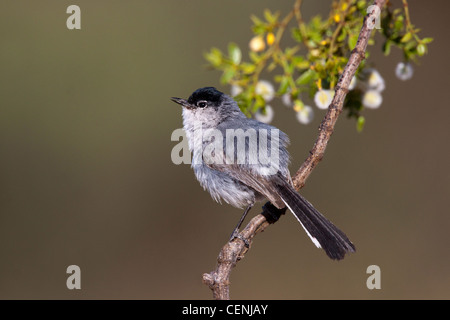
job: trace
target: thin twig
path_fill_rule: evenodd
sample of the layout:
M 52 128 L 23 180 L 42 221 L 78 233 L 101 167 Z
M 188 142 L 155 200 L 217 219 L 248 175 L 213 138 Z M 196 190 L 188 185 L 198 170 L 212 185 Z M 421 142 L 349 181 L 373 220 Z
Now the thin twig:
M 334 127 L 339 115 L 342 111 L 344 100 L 347 93 L 349 85 L 359 65 L 364 58 L 366 47 L 372 31 L 369 27 L 368 21 L 375 19 L 376 11 L 374 10 L 366 16 L 356 45 L 350 56 L 349 60 L 335 88 L 335 95 L 319 128 L 319 134 L 309 156 L 304 162 L 300 168 L 293 177 L 294 186 L 298 190 L 304 186 L 306 180 L 323 157 L 328 142 L 334 130 Z M 269 224 L 263 215 L 259 214 L 253 218 L 239 235 L 238 237 L 224 246 L 219 255 L 216 269 L 212 272 L 203 274 L 203 282 L 209 286 L 213 292 L 213 299 L 226 300 L 230 299 L 229 289 L 231 271 L 238 261 L 242 259 L 249 248 L 255 235 L 259 232 L 264 230 Z M 386 0 L 375 0 L 373 4 L 380 8 L 380 12 L 384 5 Z
M 301 10 L 302 0 L 297 0 L 294 5 L 293 11 L 294 11 L 301 37 L 301 39 L 303 43 L 308 50 L 312 49 L 311 45 L 308 43 L 306 27 L 302 17 Z

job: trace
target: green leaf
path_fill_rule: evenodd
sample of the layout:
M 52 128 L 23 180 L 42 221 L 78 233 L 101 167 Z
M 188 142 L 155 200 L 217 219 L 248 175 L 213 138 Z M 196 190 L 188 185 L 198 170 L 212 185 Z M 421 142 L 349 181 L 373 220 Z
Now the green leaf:
M 301 43 L 303 40 L 302 35 L 299 29 L 297 28 L 293 28 L 291 31 L 292 38 L 296 41 Z
M 313 30 L 309 30 L 308 36 L 310 41 L 314 42 L 315 46 L 322 41 L 322 35 L 320 31 Z
M 251 17 L 250 17 L 253 23 L 253 25 L 252 29 L 254 33 L 258 35 L 263 34 L 266 30 L 266 23 L 255 15 L 251 15 Z
M 277 63 L 274 61 L 272 61 L 267 67 L 267 71 L 270 72 L 272 71 L 277 67 Z
M 252 112 L 256 112 L 260 109 L 264 107 L 265 107 L 265 101 L 261 96 L 257 95 L 255 98 L 254 103 L 252 107 Z
M 272 14 L 270 10 L 269 9 L 265 9 L 264 12 L 264 16 L 267 22 L 269 22 L 271 24 L 275 23 L 278 19 L 279 13 Z
M 287 76 L 283 76 L 281 80 L 279 89 L 277 93 L 280 95 L 282 95 L 286 93 L 289 86 L 289 77 Z
M 316 29 L 320 29 L 322 25 L 323 24 L 322 19 L 320 15 L 316 15 L 311 19 L 310 24 L 309 22 L 311 28 Z
M 361 0 L 357 2 L 357 8 L 361 10 L 361 9 L 365 9 L 367 5 L 366 6 L 366 2 L 367 1 Z
M 267 28 L 266 27 L 266 26 L 262 24 L 260 25 L 256 25 L 252 27 L 253 32 L 257 35 L 261 35 L 265 33 Z
M 401 8 L 397 8 L 393 10 L 392 14 L 395 16 L 396 16 L 402 12 L 404 10 Z
M 211 65 L 215 67 L 219 67 L 221 65 L 222 61 L 222 53 L 219 49 L 215 48 L 212 48 L 211 51 L 204 54 L 206 60 L 211 63 Z
M 297 106 L 301 109 L 303 109 L 305 104 L 304 103 L 302 100 L 298 99 L 294 100 L 294 106 L 296 106 L 297 108 Z
M 241 62 L 242 54 L 240 48 L 234 43 L 230 43 L 228 46 L 228 53 L 231 60 L 235 65 L 237 65 Z
M 339 33 L 341 34 L 337 37 L 337 41 L 339 42 L 343 42 L 347 36 L 347 31 L 348 30 L 344 29 Z
M 425 38 L 424 38 L 420 41 L 425 44 L 430 43 L 434 40 L 433 38 L 429 37 Z
M 260 19 L 255 15 L 251 15 L 250 18 L 254 24 L 255 25 L 259 25 L 263 24 L 263 21 Z
M 292 57 L 292 61 L 296 68 L 301 69 L 308 69 L 310 66 L 310 62 L 304 58 L 305 57 L 298 55 L 300 56 L 294 56 Z
M 254 64 L 250 63 L 242 63 L 241 66 L 241 68 L 244 74 L 250 74 L 254 72 L 256 68 L 256 66 Z
M 399 15 L 396 19 L 394 23 L 394 31 L 395 31 L 399 32 L 403 27 L 404 17 L 401 15 Z
M 417 52 L 419 56 L 423 56 L 426 53 L 427 49 L 425 44 L 419 44 L 417 47 Z
M 383 51 L 386 56 L 390 54 L 391 47 L 392 45 L 392 41 L 391 41 L 388 39 L 387 39 L 384 44 L 383 47 Z
M 407 33 L 401 38 L 400 42 L 404 43 L 409 41 L 412 38 L 412 34 L 409 32 Z
M 417 44 L 414 40 L 412 40 L 405 44 L 404 49 L 404 50 L 408 50 L 415 49 Z
M 308 69 L 297 78 L 296 83 L 298 85 L 304 85 L 309 83 L 313 79 L 315 75 L 315 71 L 311 69 Z
M 353 50 L 355 48 L 358 38 L 358 34 L 354 33 L 356 34 L 353 34 L 349 35 L 348 40 L 348 46 L 350 50 Z
M 357 123 L 356 128 L 358 132 L 362 132 L 365 124 L 365 118 L 363 116 L 359 116 L 357 120 Z
M 292 72 L 293 74 L 295 68 L 295 64 L 293 63 L 287 63 L 289 64 L 285 65 L 284 69 L 287 74 L 292 75 Z
M 285 56 L 290 58 L 291 56 L 292 58 L 297 51 L 298 51 L 298 47 L 297 46 L 295 47 L 287 47 L 285 50 Z
M 231 68 L 227 68 L 223 73 L 220 80 L 222 84 L 228 84 L 232 78 L 233 78 L 235 74 L 235 70 Z

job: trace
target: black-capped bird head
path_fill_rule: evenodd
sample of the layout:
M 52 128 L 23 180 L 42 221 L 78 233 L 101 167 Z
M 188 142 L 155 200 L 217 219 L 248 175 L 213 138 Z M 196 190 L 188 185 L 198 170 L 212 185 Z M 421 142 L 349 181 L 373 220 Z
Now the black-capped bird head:
M 219 107 L 222 101 L 225 96 L 225 94 L 219 91 L 213 87 L 206 87 L 195 90 L 187 100 L 180 98 L 172 97 L 171 100 L 180 105 L 186 108 L 191 109 L 200 108 L 200 109 L 208 107 Z
M 217 123 L 222 121 L 232 115 L 239 115 L 239 117 L 244 116 L 237 104 L 231 97 L 219 91 L 213 87 L 206 87 L 195 90 L 187 100 L 180 98 L 172 97 L 171 100 L 183 107 L 183 118 L 192 121 L 213 122 Z

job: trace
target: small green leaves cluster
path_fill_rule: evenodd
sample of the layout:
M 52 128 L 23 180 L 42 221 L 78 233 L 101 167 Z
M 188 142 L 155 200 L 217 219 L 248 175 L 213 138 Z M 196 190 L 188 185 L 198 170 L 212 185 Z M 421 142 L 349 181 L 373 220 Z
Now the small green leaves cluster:
M 389 55 L 393 46 L 398 48 L 403 51 L 405 61 L 411 61 L 418 62 L 418 58 L 424 55 L 428 52 L 428 44 L 432 42 L 434 38 L 428 37 L 420 38 L 418 34 L 421 30 L 415 27 L 411 22 L 409 14 L 409 9 L 406 0 L 403 0 L 403 8 L 396 8 L 393 10 L 387 10 L 381 22 L 382 29 L 382 33 L 385 38 L 383 46 L 383 51 L 386 56 Z
M 243 50 L 235 43 L 230 43 L 225 52 L 216 47 L 204 54 L 211 68 L 222 71 L 221 83 L 240 89 L 234 97 L 244 113 L 251 116 L 265 108 L 268 101 L 256 89 L 260 81 L 270 79 L 276 84 L 276 96 L 280 97 L 288 95 L 291 106 L 296 112 L 300 112 L 305 106 L 307 99 L 311 100 L 320 90 L 333 90 L 348 61 L 351 52 L 355 47 L 368 8 L 371 3 L 365 0 L 333 0 L 327 17 L 315 16 L 308 21 L 304 21 L 301 10 L 301 0 L 296 0 L 292 9 L 284 18 L 279 12 L 264 11 L 263 17 L 251 16 L 254 37 L 249 41 L 248 60 L 243 60 Z M 411 24 L 407 2 L 403 0 L 402 7 L 393 8 L 391 3 L 383 9 L 380 17 L 381 27 L 379 31 L 383 37 L 382 50 L 387 56 L 395 46 L 403 51 L 405 62 L 415 61 L 427 52 L 431 38 L 420 38 L 418 34 L 419 30 Z M 357 129 L 361 130 L 365 122 L 362 112 L 364 108 L 363 95 L 368 89 L 367 81 L 369 68 L 364 61 L 357 70 L 355 80 L 359 83 L 347 96 L 343 106 L 348 116 L 357 120 Z M 376 43 L 373 31 L 366 54 L 366 58 L 370 56 L 370 52 Z M 291 40 L 282 43 L 282 37 L 290 33 Z

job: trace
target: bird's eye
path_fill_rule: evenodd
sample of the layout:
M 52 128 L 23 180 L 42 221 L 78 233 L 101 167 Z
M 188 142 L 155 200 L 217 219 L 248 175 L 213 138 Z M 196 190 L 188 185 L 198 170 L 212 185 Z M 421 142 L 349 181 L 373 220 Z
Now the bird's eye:
M 207 106 L 207 102 L 202 100 L 203 101 L 199 101 L 197 104 L 197 106 L 201 108 L 205 108 Z

